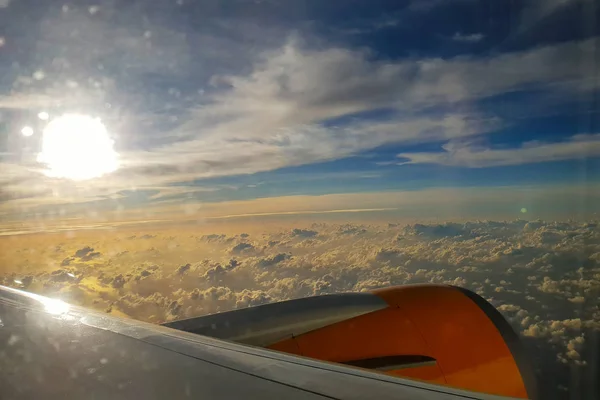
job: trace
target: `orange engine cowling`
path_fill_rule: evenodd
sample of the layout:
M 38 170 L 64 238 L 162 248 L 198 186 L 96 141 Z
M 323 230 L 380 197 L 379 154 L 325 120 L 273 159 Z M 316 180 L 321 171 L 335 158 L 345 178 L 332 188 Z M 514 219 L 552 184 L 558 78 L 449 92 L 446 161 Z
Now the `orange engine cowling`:
M 435 285 L 410 285 L 377 290 L 372 293 L 384 300 L 388 306 L 384 308 L 325 326 L 272 344 L 266 347 L 288 353 L 375 370 L 387 374 L 418 379 L 484 393 L 523 398 L 535 398 L 535 378 L 520 344 L 519 339 L 507 322 L 493 306 L 475 293 L 458 287 Z
M 350 293 L 318 296 L 285 301 L 167 323 L 172 328 L 331 362 L 369 369 L 376 372 L 426 381 L 479 392 L 521 398 L 536 399 L 535 378 L 516 334 L 496 309 L 480 296 L 466 289 L 451 286 L 426 284 L 401 286 L 377 290 L 371 293 Z

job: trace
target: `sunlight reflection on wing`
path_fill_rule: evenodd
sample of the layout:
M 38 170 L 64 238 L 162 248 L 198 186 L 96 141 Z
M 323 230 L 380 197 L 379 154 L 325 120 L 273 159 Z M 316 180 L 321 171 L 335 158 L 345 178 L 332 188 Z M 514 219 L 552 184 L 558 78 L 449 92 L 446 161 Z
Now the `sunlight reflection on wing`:
M 42 298 L 41 300 L 44 306 L 46 312 L 50 313 L 48 314 L 59 315 L 64 314 L 68 312 L 70 307 L 69 305 L 61 300 L 55 299 L 46 299 Z

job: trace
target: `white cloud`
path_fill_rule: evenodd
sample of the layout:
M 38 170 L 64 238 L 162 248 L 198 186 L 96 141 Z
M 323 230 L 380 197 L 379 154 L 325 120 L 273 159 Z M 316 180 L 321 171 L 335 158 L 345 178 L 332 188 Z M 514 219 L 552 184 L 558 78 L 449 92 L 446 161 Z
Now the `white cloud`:
M 582 296 L 575 296 L 577 297 L 569 298 L 568 300 L 573 303 L 578 304 L 583 304 L 585 302 L 585 298 Z
M 255 306 L 272 302 L 273 300 L 269 294 L 262 290 L 251 290 L 245 289 L 237 295 L 236 308 L 243 308 Z
M 545 19 L 559 12 L 564 12 L 565 7 L 577 4 L 588 4 L 593 6 L 593 0 L 527 0 L 523 2 L 523 9 L 519 18 L 517 31 L 520 32 L 533 28 Z
M 543 335 L 543 331 L 541 327 L 537 324 L 531 324 L 523 331 L 523 335 L 525 336 L 537 338 L 542 336 Z
M 504 312 L 512 312 L 516 313 L 520 311 L 524 311 L 521 308 L 521 307 L 511 304 L 505 304 L 498 307 L 497 308 L 499 311 Z
M 238 201 L 208 202 L 202 203 L 159 205 L 139 209 L 119 210 L 120 200 L 111 200 L 107 206 L 114 208 L 103 211 L 97 206 L 92 208 L 99 213 L 92 215 L 87 204 L 82 204 L 80 209 L 57 205 L 43 212 L 38 209 L 30 209 L 28 215 L 37 219 L 22 223 L 12 222 L 8 217 L 14 218 L 15 209 L 26 208 L 22 200 L 7 201 L 0 206 L 0 212 L 7 210 L 7 218 L 0 226 L 4 234 L 17 231 L 63 231 L 71 229 L 95 229 L 128 225 L 134 225 L 193 219 L 209 221 L 216 220 L 240 220 L 244 218 L 259 218 L 300 215 L 321 219 L 331 216 L 347 216 L 353 220 L 361 216 L 394 219 L 398 222 L 443 220 L 450 218 L 462 219 L 485 218 L 507 219 L 520 217 L 535 218 L 554 218 L 558 215 L 568 217 L 573 213 L 573 203 L 600 204 L 600 186 L 580 185 L 565 185 L 541 186 L 508 186 L 496 188 L 438 188 L 391 192 L 354 193 L 311 196 L 287 196 Z M 471 230 L 473 236 L 480 236 L 505 229 L 502 225 L 485 227 L 468 225 L 459 229 L 464 230 L 461 234 L 466 238 Z M 547 239 L 548 234 L 536 231 L 535 237 L 538 241 Z M 421 234 L 429 229 L 443 233 L 445 228 L 425 227 Z M 213 239 L 219 241 L 234 241 L 233 236 Z M 591 206 L 584 215 L 591 216 L 597 209 Z M 530 211 L 524 215 L 520 210 L 525 203 Z M 515 248 L 510 251 L 527 252 L 527 248 Z M 523 221 L 519 229 L 525 227 L 527 222 Z
M 500 149 L 484 148 L 451 142 L 443 146 L 443 152 L 401 153 L 397 157 L 409 159 L 401 164 L 413 164 L 426 163 L 476 168 L 514 165 L 587 158 L 600 156 L 600 134 L 592 134 L 588 135 L 574 135 L 568 141 L 555 143 L 531 142 L 522 143 L 521 147 L 508 149 Z
M 54 106 L 59 106 L 61 103 L 60 98 L 53 97 L 42 93 L 16 93 L 9 96 L 0 96 L 0 109 L 13 109 L 17 110 L 36 109 L 42 109 Z
M 255 64 L 253 72 L 247 76 L 226 76 L 216 79 L 231 85 L 231 89 L 216 97 L 216 102 L 196 115 L 205 122 L 216 122 L 215 117 L 237 114 L 241 117 L 251 117 L 256 114 L 273 128 L 290 123 L 305 123 L 384 106 L 393 106 L 410 109 L 425 104 L 459 101 L 463 99 L 502 93 L 524 84 L 547 83 L 571 79 L 586 79 L 586 74 L 578 66 L 564 59 L 572 56 L 591 57 L 595 44 L 595 39 L 582 42 L 574 42 L 537 48 L 521 52 L 503 54 L 485 58 L 469 57 L 457 57 L 449 59 L 410 59 L 397 62 L 374 61 L 369 53 L 341 48 L 332 48 L 321 50 L 307 50 L 297 41 L 292 41 L 281 49 L 264 54 L 262 61 Z M 235 129 L 230 134 L 240 136 L 239 130 Z
M 151 174 L 152 169 L 169 171 L 165 176 L 152 176 L 156 180 L 182 180 L 198 177 L 253 173 L 284 167 L 340 158 L 389 143 L 417 143 L 448 140 L 486 133 L 499 127 L 502 122 L 493 117 L 462 113 L 422 114 L 417 111 L 434 105 L 441 106 L 517 90 L 524 85 L 555 89 L 576 88 L 589 76 L 570 59 L 588 59 L 596 45 L 596 41 L 573 42 L 483 58 L 461 57 L 446 60 L 438 59 L 406 60 L 395 62 L 374 60 L 368 52 L 340 48 L 308 49 L 298 40 L 293 40 L 278 50 L 264 53 L 248 75 L 234 75 L 214 77 L 215 84 L 222 88 L 213 95 L 210 102 L 191 114 L 191 118 L 178 128 L 176 141 L 145 153 L 124 154 L 126 176 Z M 395 108 L 399 112 L 387 120 L 372 121 L 356 117 L 353 123 L 322 126 L 321 121 L 381 108 Z M 217 155 L 227 154 L 226 159 Z
M 457 32 L 451 37 L 454 41 L 471 43 L 475 43 L 479 42 L 485 38 L 485 37 L 486 36 L 481 33 L 463 34 L 459 32 Z
M 570 340 L 567 346 L 567 350 L 568 350 L 566 354 L 569 358 L 574 360 L 578 360 L 581 358 L 579 352 L 585 341 L 584 337 L 583 336 L 579 336 L 575 338 Z
M 450 106 L 517 90 L 523 87 L 563 91 L 588 89 L 584 83 L 589 74 L 572 59 L 588 60 L 598 45 L 597 39 L 546 46 L 523 51 L 483 57 L 463 56 L 446 59 L 429 59 L 377 60 L 369 52 L 337 47 L 310 49 L 298 39 L 291 39 L 284 47 L 262 52 L 247 74 L 213 76 L 214 88 L 203 97 L 203 106 L 189 111 L 189 115 L 158 144 L 148 137 L 145 152 L 125 148 L 120 151 L 122 169 L 107 177 L 89 183 L 85 191 L 62 182 L 43 177 L 29 164 L 21 162 L 20 166 L 37 176 L 37 181 L 25 184 L 15 182 L 10 191 L 17 192 L 32 187 L 40 189 L 28 201 L 20 203 L 19 207 L 45 202 L 74 202 L 116 196 L 122 191 L 131 189 L 134 182 L 136 189 L 160 188 L 159 197 L 196 191 L 192 188 L 167 189 L 169 183 L 210 177 L 252 173 L 346 157 L 386 144 L 449 141 L 489 133 L 505 123 L 494 116 L 482 115 L 476 111 L 462 112 L 450 111 Z M 451 155 L 427 154 L 408 154 L 412 162 L 434 162 L 452 165 L 459 163 L 476 166 L 480 164 L 507 165 L 530 155 L 533 150 L 523 149 L 516 155 L 491 149 L 484 154 L 467 148 L 457 149 Z M 562 144 L 561 150 L 550 145 L 537 146 L 538 159 L 562 159 L 573 156 L 585 140 Z M 361 117 L 361 113 L 380 108 L 395 110 L 388 119 L 374 121 Z M 14 98 L 2 99 L 3 103 L 14 100 L 13 108 L 40 103 L 39 99 L 20 99 L 18 90 Z M 84 104 L 84 100 L 61 89 L 50 97 Z M 175 56 L 160 58 L 160 64 L 167 58 L 180 60 L 183 69 L 189 72 L 189 60 Z M 181 38 L 172 33 L 165 33 L 165 40 L 173 40 L 181 51 Z M 348 122 L 334 123 L 335 118 L 354 115 Z M 441 110 L 434 113 L 424 111 L 431 107 Z M 32 157 L 14 157 L 20 160 L 36 159 Z M 134 65 L 144 71 L 147 65 Z M 549 155 L 558 149 L 559 155 Z

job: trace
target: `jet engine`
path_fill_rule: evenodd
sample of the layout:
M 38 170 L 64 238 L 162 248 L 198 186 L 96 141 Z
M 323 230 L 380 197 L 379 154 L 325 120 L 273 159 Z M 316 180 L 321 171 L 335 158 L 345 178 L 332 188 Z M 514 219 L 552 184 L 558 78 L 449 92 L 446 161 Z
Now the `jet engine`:
M 176 329 L 261 347 L 283 352 L 375 371 L 379 373 L 431 382 L 484 393 L 521 398 L 536 399 L 535 378 L 518 336 L 498 311 L 482 297 L 466 289 L 452 286 L 424 284 L 392 287 L 369 292 L 326 295 L 291 300 L 172 322 L 165 325 Z

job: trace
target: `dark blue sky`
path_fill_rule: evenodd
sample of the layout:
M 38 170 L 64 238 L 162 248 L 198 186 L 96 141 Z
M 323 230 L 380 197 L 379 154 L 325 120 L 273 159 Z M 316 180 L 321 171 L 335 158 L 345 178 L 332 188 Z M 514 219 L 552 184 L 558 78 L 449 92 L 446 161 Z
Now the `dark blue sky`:
M 383 1 L 339 1 L 223 0 L 46 2 L 6 0 L 0 2 L 0 163 L 7 177 L 2 202 L 26 199 L 35 205 L 53 204 L 52 198 L 68 198 L 73 202 L 115 198 L 124 203 L 237 200 L 296 194 L 356 193 L 455 187 L 590 183 L 598 181 L 600 146 L 598 87 L 599 8 L 593 0 L 529 0 L 521 2 L 461 0 Z M 64 176 L 45 177 L 39 156 L 45 127 L 54 118 L 74 113 L 101 118 L 112 138 L 121 164 L 115 172 L 76 185 Z M 35 133 L 24 138 L 19 132 L 26 125 Z M 49 120 L 37 118 L 40 112 L 48 112 Z

